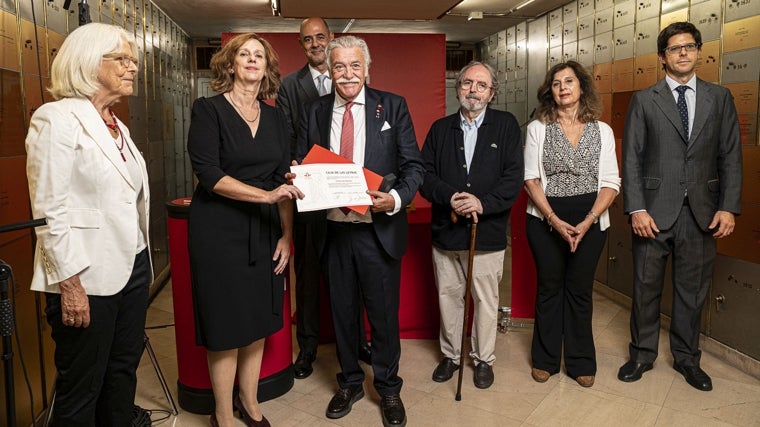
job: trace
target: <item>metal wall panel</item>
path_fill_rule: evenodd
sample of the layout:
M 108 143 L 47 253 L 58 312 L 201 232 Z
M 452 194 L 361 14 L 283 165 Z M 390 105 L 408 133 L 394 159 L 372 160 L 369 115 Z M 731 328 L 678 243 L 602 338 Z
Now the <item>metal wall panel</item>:
M 720 39 L 721 35 L 722 19 L 722 0 L 709 0 L 702 3 L 691 5 L 690 14 L 692 21 L 700 31 L 703 43 L 706 42 Z
M 617 60 L 630 58 L 634 56 L 634 47 L 635 33 L 633 24 L 622 27 L 616 27 L 613 33 L 614 45 L 614 59 Z
M 14 15 L 16 11 L 15 4 L 14 0 L 0 0 L 0 9 L 10 12 L 14 13 Z
M 605 63 L 599 63 L 595 64 L 593 70 L 593 74 L 597 90 L 600 93 L 610 93 L 612 90 L 612 62 L 607 62 Z
M 599 11 L 613 7 L 614 1 L 612 0 L 596 0 L 595 3 L 595 8 L 598 15 Z
M 720 255 L 717 256 L 713 274 L 713 284 L 709 297 L 709 308 L 710 324 L 709 335 L 713 338 L 730 346 L 738 349 L 756 359 L 760 359 L 760 311 L 756 308 L 760 307 L 760 266 L 755 264 Z
M 688 8 L 677 10 L 661 15 L 660 22 L 661 28 L 663 29 L 670 24 L 675 22 L 679 22 L 688 21 Z
M 527 37 L 527 21 L 526 23 L 525 21 L 520 23 L 515 26 L 515 38 L 516 42 L 518 41 L 525 40 Z
M 592 67 L 594 63 L 594 58 L 595 46 L 593 37 L 589 37 L 578 41 L 578 46 L 577 61 L 583 65 L 587 67 Z
M 18 2 L 19 10 L 19 14 L 22 19 L 26 19 L 30 21 L 36 20 L 38 25 L 44 25 L 44 5 L 42 1 L 24 1 L 22 0 Z M 16 8 L 8 9 L 12 11 Z
M 25 122 L 25 113 L 21 96 L 22 93 L 20 73 L 15 71 L 0 69 L 0 125 L 0 145 L 0 157 L 11 156 L 22 156 L 26 154 L 24 146 L 24 128 L 22 124 Z M 0 192 L 0 203 L 4 199 L 4 195 Z M 2 211 L 7 209 L 0 208 L 0 215 Z M 3 124 L 16 124 L 15 126 Z
M 110 24 L 114 24 L 113 15 L 113 2 L 110 0 L 100 0 L 100 22 Z M 91 12 L 94 16 L 94 9 L 95 9 L 94 5 L 91 5 Z
M 594 36 L 594 26 L 595 18 L 593 14 L 585 16 L 578 17 L 578 38 L 582 39 Z
M 634 24 L 635 14 L 636 0 L 615 0 L 614 7 L 614 26 L 617 27 L 624 26 Z
M 612 67 L 612 88 L 613 92 L 623 92 L 632 91 L 634 86 L 634 73 L 635 69 L 634 62 L 634 58 L 626 58 L 628 59 L 615 60 Z
M 760 205 L 760 191 L 756 191 L 760 186 L 760 146 L 755 145 L 751 146 L 742 146 L 743 164 L 743 174 L 742 201 L 746 204 Z
M 548 33 L 549 43 L 549 48 L 561 47 L 563 42 L 562 33 L 563 35 L 563 28 L 561 25 L 557 27 L 550 28 Z
M 515 103 L 525 103 L 528 101 L 527 84 L 527 79 L 521 79 L 515 81 Z
M 506 41 L 507 45 L 514 44 L 516 40 L 516 27 L 513 26 L 506 29 Z
M 655 84 L 658 80 L 658 71 L 661 66 L 656 53 L 649 54 L 635 57 L 634 65 L 635 69 L 634 78 L 634 83 L 633 90 L 639 90 L 647 88 Z
M 757 81 L 760 74 L 760 48 L 745 50 L 734 52 L 724 53 L 722 62 L 723 68 L 722 83 L 739 83 L 744 82 Z
M 595 46 L 594 63 L 596 64 L 610 62 L 613 58 L 613 36 L 612 31 L 602 33 L 597 33 L 594 39 Z
M 593 15 L 594 9 L 595 7 L 594 0 L 578 0 L 578 17 L 583 17 Z
M 661 0 L 661 14 L 665 14 L 681 9 L 689 7 L 689 0 Z
M 739 116 L 742 144 L 748 145 L 757 143 L 756 142 L 758 103 L 758 81 L 751 82 L 730 84 L 723 85 L 730 90 L 733 96 L 736 109 Z M 749 200 L 743 199 L 743 202 L 749 202 Z M 744 187 L 750 184 L 745 182 Z M 754 117 L 754 120 L 749 119 Z
M 574 24 L 578 15 L 578 7 L 576 1 L 573 1 L 563 6 L 563 24 L 566 25 L 570 24 Z
M 527 78 L 527 71 L 528 67 L 527 56 L 527 40 L 523 39 L 516 42 L 516 73 L 515 78 L 520 79 Z
M 695 69 L 698 76 L 703 80 L 711 82 L 718 83 L 720 78 L 720 40 L 715 40 L 715 41 L 704 43 L 701 49 L 701 53 L 698 59 L 697 64 Z
M 22 19 L 21 26 L 22 67 L 23 72 L 28 74 L 48 76 L 48 61 L 47 50 L 45 44 L 46 37 L 44 27 L 36 26 L 30 21 Z
M 655 18 L 659 16 L 660 8 L 660 0 L 641 0 L 637 2 L 636 11 L 636 21 L 643 21 L 651 18 Z
M 563 61 L 563 47 L 560 45 L 549 49 L 548 60 L 548 69 L 558 64 Z
M 577 41 L 578 35 L 577 27 L 577 23 L 574 17 L 573 20 L 569 22 L 566 21 L 563 25 L 563 43 L 573 42 Z
M 725 16 L 725 21 L 729 22 L 753 16 L 760 15 L 760 0 L 745 0 L 737 1 L 729 0 L 726 1 Z
M 563 45 L 563 61 L 566 62 L 570 60 L 577 60 L 577 42 L 568 42 Z
M 612 31 L 613 27 L 613 17 L 614 9 L 612 8 L 601 10 L 597 10 L 595 17 L 595 27 L 594 34 L 604 33 Z
M 4 11 L 0 11 L 0 68 L 10 70 L 17 71 L 21 70 L 17 55 L 17 41 L 18 37 L 17 24 L 17 18 L 14 14 Z
M 760 15 L 724 24 L 723 53 L 753 48 L 760 47 Z
M 659 31 L 659 26 L 660 22 L 658 17 L 654 17 L 654 18 L 642 21 L 636 23 L 636 36 L 635 55 L 643 55 L 653 53 L 657 53 L 657 38 Z
M 62 8 L 62 4 L 58 4 L 57 2 L 48 1 L 45 2 L 46 24 L 48 29 L 63 34 L 67 33 L 67 17 L 68 11 Z
M 528 93 L 533 94 L 537 93 L 538 89 L 543 83 L 545 72 L 547 69 L 547 53 L 545 47 L 547 44 L 547 21 L 546 14 L 529 23 L 528 26 L 528 44 L 529 48 L 528 63 L 528 70 L 535 70 L 528 73 L 527 89 Z M 531 110 L 538 104 L 534 97 L 528 97 L 526 111 Z
M 558 8 L 553 10 L 548 13 L 548 28 L 556 28 L 562 26 L 563 18 L 563 12 L 562 8 Z

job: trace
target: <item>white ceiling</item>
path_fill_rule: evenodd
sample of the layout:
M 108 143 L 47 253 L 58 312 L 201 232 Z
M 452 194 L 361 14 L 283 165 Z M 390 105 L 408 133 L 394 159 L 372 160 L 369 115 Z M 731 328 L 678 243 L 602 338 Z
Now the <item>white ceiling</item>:
M 532 19 L 569 2 L 568 0 L 538 0 L 515 11 L 515 7 L 525 0 L 299 0 L 278 0 L 283 16 L 273 16 L 270 0 L 229 0 L 219 1 L 197 0 L 154 0 L 152 1 L 194 39 L 218 38 L 222 32 L 298 32 L 301 19 L 315 14 L 313 5 L 318 5 L 319 15 L 325 17 L 332 31 L 339 33 L 384 33 L 393 32 L 416 33 L 445 33 L 448 42 L 477 42 L 492 34 L 528 19 Z M 483 19 L 468 21 L 470 12 L 483 12 Z M 429 19 L 415 19 L 421 16 L 442 17 Z

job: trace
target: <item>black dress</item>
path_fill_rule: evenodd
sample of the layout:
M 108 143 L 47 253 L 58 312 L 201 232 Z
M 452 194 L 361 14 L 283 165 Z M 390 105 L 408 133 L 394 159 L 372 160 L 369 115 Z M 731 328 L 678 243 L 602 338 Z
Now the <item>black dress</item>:
M 194 102 L 188 138 L 188 150 L 194 171 L 199 181 L 191 202 L 188 234 L 197 343 L 214 352 L 243 347 L 282 328 L 282 315 L 284 276 L 273 274 L 276 263 L 271 260 L 277 243 L 282 234 L 277 205 L 249 203 L 233 200 L 214 193 L 212 188 L 225 175 L 261 189 L 270 190 L 282 184 L 289 167 L 289 138 L 284 117 L 281 111 L 260 102 L 260 123 L 254 138 L 249 127 L 222 94 L 209 98 L 200 98 Z

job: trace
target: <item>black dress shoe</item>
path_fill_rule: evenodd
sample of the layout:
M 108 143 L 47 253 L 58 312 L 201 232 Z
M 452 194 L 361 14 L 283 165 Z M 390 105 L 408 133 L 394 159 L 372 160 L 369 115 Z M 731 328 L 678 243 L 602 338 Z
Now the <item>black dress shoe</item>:
M 359 360 L 360 360 L 368 365 L 372 366 L 372 351 L 370 345 L 365 343 L 359 346 L 358 356 Z
M 680 365 L 674 362 L 673 368 L 683 375 L 688 384 L 697 389 L 703 391 L 708 391 L 712 390 L 712 384 L 711 379 L 699 366 L 686 366 Z
M 454 372 L 455 372 L 459 369 L 459 365 L 456 364 L 454 360 L 446 357 L 444 357 L 435 369 L 432 375 L 433 381 L 440 382 L 444 382 L 452 378 Z
M 619 369 L 618 375 L 618 379 L 625 382 L 633 382 L 637 381 L 641 378 L 643 373 L 652 369 L 654 364 L 650 363 L 641 363 L 630 360 Z
M 382 420 L 384 427 L 404 427 L 406 424 L 406 415 L 402 400 L 398 394 L 391 395 L 385 395 L 381 397 Z
M 293 366 L 295 378 L 300 379 L 306 378 L 312 374 L 313 370 L 312 364 L 315 359 L 315 353 L 309 352 L 300 352 Z
M 484 362 L 481 362 L 476 365 L 474 372 L 474 384 L 477 388 L 484 389 L 489 387 L 493 384 L 494 380 L 494 375 L 493 370 L 491 366 Z
M 347 388 L 342 388 L 337 391 L 329 403 L 326 412 L 327 418 L 336 419 L 343 417 L 349 413 L 354 403 L 364 397 L 364 392 L 361 386 L 352 392 L 352 390 Z

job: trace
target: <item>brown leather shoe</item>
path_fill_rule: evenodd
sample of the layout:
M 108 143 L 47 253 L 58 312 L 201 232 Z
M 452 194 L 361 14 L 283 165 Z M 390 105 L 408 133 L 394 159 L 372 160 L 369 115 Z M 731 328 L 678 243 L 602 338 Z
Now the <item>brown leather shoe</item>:
M 576 382 L 583 387 L 592 387 L 595 381 L 595 376 L 593 375 L 589 375 L 591 376 L 579 376 L 575 378 Z
M 551 375 L 548 371 L 536 368 L 532 368 L 531 373 L 532 378 L 537 382 L 542 383 L 546 382 L 550 377 Z

